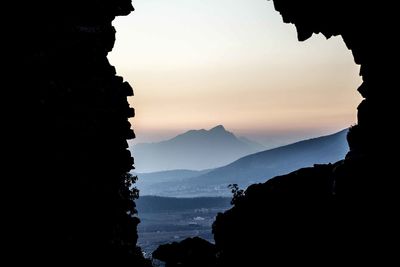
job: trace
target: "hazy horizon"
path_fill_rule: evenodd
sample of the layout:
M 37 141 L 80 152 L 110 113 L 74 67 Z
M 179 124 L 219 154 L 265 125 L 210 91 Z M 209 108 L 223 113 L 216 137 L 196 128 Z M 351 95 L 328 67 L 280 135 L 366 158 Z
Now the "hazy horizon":
M 361 99 L 356 90 L 360 83 L 359 66 L 355 65 L 351 54 L 339 36 L 327 40 L 321 35 L 314 35 L 308 42 L 298 42 L 295 26 L 283 23 L 280 14 L 274 10 L 272 2 L 264 0 L 237 0 L 234 5 L 229 1 L 195 0 L 191 1 L 177 0 L 166 1 L 156 0 L 134 0 L 135 10 L 130 16 L 116 19 L 117 40 L 113 51 L 109 56 L 111 63 L 116 66 L 117 72 L 133 85 L 135 94 L 129 101 L 135 107 L 137 116 L 131 120 L 137 136 L 136 142 L 162 141 L 191 129 L 209 129 L 220 124 L 239 136 L 244 136 L 268 146 L 276 146 L 304 139 L 333 133 L 350 126 L 356 122 L 356 108 Z
M 181 134 L 173 138 L 159 142 L 140 143 L 136 144 L 131 143 L 130 148 L 135 156 L 135 173 L 153 173 L 163 171 L 180 170 L 201 171 L 213 169 L 230 164 L 244 157 L 262 152 L 271 151 L 277 149 L 281 149 L 285 150 L 286 145 L 296 146 L 302 143 L 314 142 L 318 139 L 328 139 L 339 135 L 342 137 L 338 146 L 347 151 L 348 147 L 346 140 L 346 133 L 348 128 L 328 135 L 320 136 L 312 136 L 283 145 L 269 146 L 265 146 L 250 139 L 244 139 L 238 136 L 223 127 L 223 126 L 219 125 L 211 129 L 192 130 Z M 333 154 L 336 148 L 331 146 L 332 152 L 325 152 L 326 155 Z M 344 157 L 345 153 L 339 154 Z
M 264 146 L 266 150 L 277 147 L 286 145 L 300 141 L 321 137 L 328 135 L 334 134 L 348 128 L 348 127 L 338 129 L 330 132 L 326 132 L 322 130 L 321 132 L 317 131 L 310 132 L 306 131 L 302 132 L 299 131 L 293 132 L 288 131 L 284 132 L 268 132 L 270 133 L 262 132 L 258 133 L 256 132 L 252 132 L 246 135 L 246 133 L 240 134 L 226 127 L 222 124 L 218 124 L 213 126 L 209 128 L 202 128 L 186 129 L 181 132 L 172 130 L 159 133 L 157 131 L 148 133 L 150 134 L 144 138 L 136 138 L 129 141 L 130 145 L 141 144 L 160 143 L 158 142 L 168 141 L 178 136 L 194 130 L 195 131 L 204 130 L 209 131 L 215 127 L 221 125 L 229 132 L 233 133 L 236 137 L 240 138 L 243 137 L 256 142 Z

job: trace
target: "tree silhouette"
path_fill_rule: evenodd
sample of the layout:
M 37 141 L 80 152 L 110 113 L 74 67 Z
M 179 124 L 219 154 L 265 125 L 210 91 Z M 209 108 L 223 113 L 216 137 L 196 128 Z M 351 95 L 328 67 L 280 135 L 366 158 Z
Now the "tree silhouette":
M 230 203 L 232 204 L 230 205 L 235 205 L 243 198 L 245 194 L 244 190 L 239 188 L 238 184 L 229 184 L 228 187 L 231 191 L 232 195 L 233 193 L 232 199 Z

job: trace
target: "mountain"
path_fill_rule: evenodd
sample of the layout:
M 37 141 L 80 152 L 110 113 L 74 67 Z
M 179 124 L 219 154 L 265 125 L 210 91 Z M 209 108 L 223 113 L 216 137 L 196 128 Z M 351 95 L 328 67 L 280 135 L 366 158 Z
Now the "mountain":
M 337 161 L 343 159 L 348 151 L 346 136 L 348 128 L 337 133 L 330 135 L 307 140 L 245 156 L 225 166 L 217 168 L 195 176 L 188 176 L 179 180 L 169 177 L 168 181 L 158 182 L 154 184 L 152 194 L 167 196 L 184 197 L 211 196 L 226 196 L 231 194 L 227 188 L 228 184 L 237 183 L 242 189 L 253 183 L 263 182 L 272 177 L 290 172 L 303 167 L 312 166 L 313 164 L 332 163 Z M 145 189 L 141 194 L 147 194 Z M 148 179 L 151 179 L 151 174 L 149 174 Z
M 152 172 L 179 169 L 201 170 L 213 168 L 225 165 L 246 155 L 261 151 L 265 148 L 261 145 L 247 139 L 239 138 L 232 133 L 226 130 L 221 124 L 209 130 L 191 130 L 168 140 L 156 143 L 140 143 L 133 146 L 133 153 L 135 157 L 136 172 Z

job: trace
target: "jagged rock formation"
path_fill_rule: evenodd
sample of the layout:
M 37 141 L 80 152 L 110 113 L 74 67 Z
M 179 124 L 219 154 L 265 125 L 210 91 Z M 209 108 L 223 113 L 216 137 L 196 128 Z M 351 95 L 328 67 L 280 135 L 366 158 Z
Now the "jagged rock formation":
M 134 116 L 134 109 L 128 106 L 127 97 L 133 95 L 132 87 L 116 74 L 115 68 L 108 63 L 107 54 L 112 50 L 115 39 L 115 30 L 111 23 L 116 16 L 127 15 L 133 10 L 130 0 L 86 0 L 50 1 L 15 2 L 13 11 L 17 10 L 17 23 L 11 26 L 14 31 L 11 39 L 15 70 L 9 66 L 14 75 L 12 86 L 12 108 L 9 112 L 14 121 L 12 151 L 16 152 L 10 161 L 12 172 L 9 176 L 10 184 L 7 188 L 12 195 L 13 224 L 11 242 L 17 244 L 18 254 L 14 261 L 23 258 L 31 264 L 37 263 L 57 266 L 63 263 L 78 265 L 85 263 L 92 267 L 99 263 L 111 263 L 115 266 L 130 265 L 141 266 L 146 263 L 136 245 L 137 237 L 136 227 L 140 220 L 134 216 L 135 208 L 133 201 L 136 193 L 129 188 L 133 181 L 127 173 L 132 169 L 133 162 L 126 140 L 135 137 L 127 118 Z
M 153 258 L 157 259 L 166 263 L 166 267 L 202 267 L 206 266 L 211 267 L 216 266 L 216 249 L 214 245 L 205 240 L 198 237 L 188 238 L 178 243 L 176 242 L 159 246 L 152 254 Z
M 389 91 L 395 83 L 395 67 L 390 63 L 393 58 L 397 58 L 394 23 L 394 4 L 352 0 L 323 1 L 313 0 L 306 1 L 274 0 L 275 7 L 282 15 L 284 22 L 295 24 L 300 42 L 306 40 L 314 33 L 322 33 L 328 38 L 335 35 L 341 35 L 348 48 L 352 51 L 356 63 L 361 65 L 362 84 L 358 89 L 364 99 L 358 108 L 358 124 L 352 127 L 347 135 L 350 150 L 345 159 L 334 164 L 320 165 L 296 171 L 287 175 L 276 177 L 263 184 L 252 185 L 242 194 L 235 196 L 233 208 L 218 216 L 213 226 L 214 237 L 216 242 L 218 266 L 284 266 L 293 265 L 318 266 L 335 265 L 340 266 L 348 264 L 361 265 L 366 264 L 391 265 L 398 261 L 398 252 L 393 244 L 399 237 L 397 215 L 399 196 L 396 178 L 394 175 L 396 166 L 388 151 L 397 146 L 393 125 L 395 121 L 395 99 L 391 97 Z

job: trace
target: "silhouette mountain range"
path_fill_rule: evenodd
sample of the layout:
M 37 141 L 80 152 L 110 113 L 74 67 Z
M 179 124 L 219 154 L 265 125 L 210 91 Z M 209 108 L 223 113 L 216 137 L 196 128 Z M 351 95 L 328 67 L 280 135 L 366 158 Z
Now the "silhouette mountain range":
M 137 184 L 141 191 L 141 195 L 156 195 L 178 197 L 217 196 L 230 196 L 230 192 L 226 186 L 235 183 L 244 188 L 253 183 L 263 182 L 270 177 L 288 173 L 302 167 L 311 166 L 314 164 L 333 163 L 343 158 L 349 150 L 346 140 L 346 136 L 348 128 L 334 134 L 297 142 L 292 144 L 260 152 L 245 156 L 227 165 L 213 169 L 200 171 L 178 170 L 142 174 L 138 174 L 139 180 Z
M 231 132 L 227 131 L 221 124 L 209 130 L 191 130 L 177 136 L 169 140 L 155 143 L 140 143 L 133 146 L 132 150 L 135 154 L 135 162 L 137 167 L 136 172 L 152 172 L 168 170 L 181 169 L 200 170 L 218 167 L 229 163 L 243 156 L 263 150 L 265 147 L 257 143 L 246 138 L 236 136 Z

